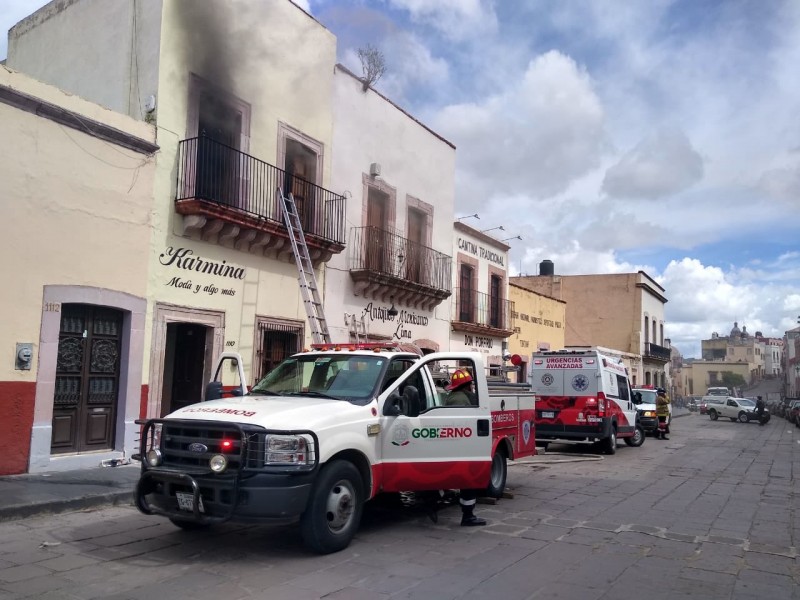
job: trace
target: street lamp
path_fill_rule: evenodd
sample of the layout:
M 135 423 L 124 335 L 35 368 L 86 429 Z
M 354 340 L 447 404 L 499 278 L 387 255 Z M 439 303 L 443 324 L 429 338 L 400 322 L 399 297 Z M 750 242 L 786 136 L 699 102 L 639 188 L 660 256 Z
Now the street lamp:
M 505 231 L 503 225 L 491 228 L 485 230 L 481 230 L 481 233 L 485 233 L 491 231 L 498 230 Z

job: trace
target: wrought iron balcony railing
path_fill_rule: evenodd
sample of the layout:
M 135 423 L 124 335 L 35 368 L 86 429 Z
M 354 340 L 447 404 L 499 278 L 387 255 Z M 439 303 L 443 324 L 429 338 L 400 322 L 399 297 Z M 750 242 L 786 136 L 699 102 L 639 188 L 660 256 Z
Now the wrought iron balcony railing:
M 398 288 L 409 283 L 434 291 L 443 298 L 449 296 L 452 288 L 451 275 L 452 257 L 412 241 L 395 233 L 372 226 L 351 228 L 349 268 L 351 272 L 369 272 L 384 276 L 384 280 L 395 279 Z
M 514 310 L 514 304 L 510 300 L 494 297 L 489 294 L 463 288 L 456 288 L 453 321 L 456 322 L 507 331 L 513 331 L 511 314 Z
M 654 344 L 655 343 L 647 343 L 645 346 L 645 357 L 652 358 L 657 360 L 661 360 L 666 362 L 670 360 L 671 356 L 671 349 L 669 348 Z
M 337 244 L 344 244 L 345 198 L 272 165 L 205 136 L 179 141 L 176 204 L 189 199 L 210 202 L 233 212 L 271 222 L 282 228 L 284 221 L 279 199 L 278 188 L 294 194 L 305 234 L 318 237 Z

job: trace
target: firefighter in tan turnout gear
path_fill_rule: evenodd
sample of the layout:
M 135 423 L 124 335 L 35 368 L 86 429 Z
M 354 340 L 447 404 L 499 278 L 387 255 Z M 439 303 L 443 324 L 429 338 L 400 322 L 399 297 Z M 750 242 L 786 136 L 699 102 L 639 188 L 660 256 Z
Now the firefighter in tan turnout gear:
M 449 393 L 445 401 L 446 406 L 469 406 L 479 404 L 473 390 L 473 376 L 465 369 L 458 369 L 453 373 L 450 384 L 445 388 Z M 459 500 L 462 512 L 461 526 L 481 526 L 486 524 L 486 520 L 474 516 L 474 510 L 477 500 L 477 490 L 469 489 L 461 489 L 459 496 Z

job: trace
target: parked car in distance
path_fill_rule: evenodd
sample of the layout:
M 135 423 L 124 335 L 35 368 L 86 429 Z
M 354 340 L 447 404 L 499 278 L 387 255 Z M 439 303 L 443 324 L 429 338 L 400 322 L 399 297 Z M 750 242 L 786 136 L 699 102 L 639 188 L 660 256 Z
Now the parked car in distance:
M 711 420 L 716 420 L 721 417 L 726 417 L 733 421 L 738 421 L 743 423 L 747 423 L 751 420 L 757 420 L 755 402 L 745 398 L 741 398 L 717 396 L 704 396 L 707 406 L 707 413 Z
M 794 424 L 798 427 L 800 427 L 800 399 L 793 399 L 788 405 L 786 412 L 786 418 L 789 422 Z
M 690 412 L 698 412 L 700 404 L 702 400 L 702 397 L 696 396 L 689 396 L 686 403 L 686 406 Z

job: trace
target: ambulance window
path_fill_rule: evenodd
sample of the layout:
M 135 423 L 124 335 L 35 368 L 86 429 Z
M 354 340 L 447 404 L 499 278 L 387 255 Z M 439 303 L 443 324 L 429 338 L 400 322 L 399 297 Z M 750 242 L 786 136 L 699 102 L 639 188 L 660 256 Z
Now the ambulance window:
M 624 401 L 630 401 L 629 388 L 628 383 L 626 378 L 619 375 L 617 375 L 617 386 L 619 391 L 618 394 L 620 399 Z

